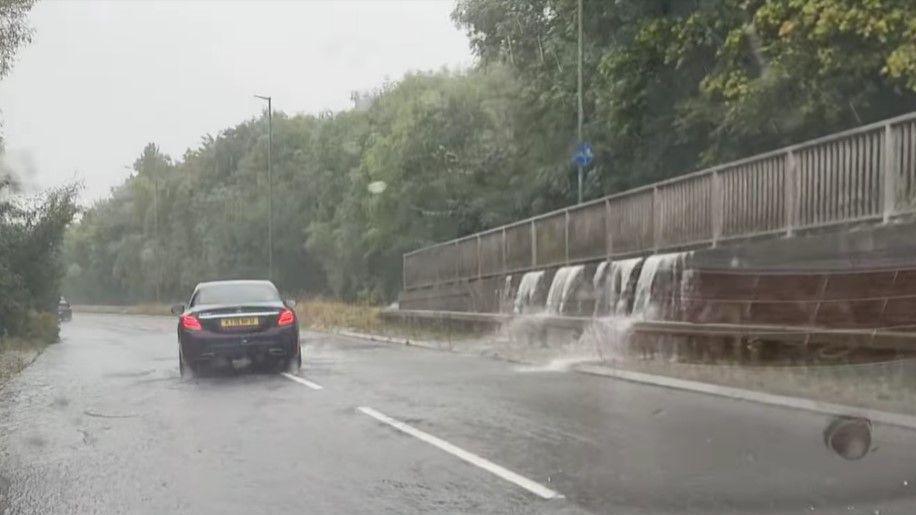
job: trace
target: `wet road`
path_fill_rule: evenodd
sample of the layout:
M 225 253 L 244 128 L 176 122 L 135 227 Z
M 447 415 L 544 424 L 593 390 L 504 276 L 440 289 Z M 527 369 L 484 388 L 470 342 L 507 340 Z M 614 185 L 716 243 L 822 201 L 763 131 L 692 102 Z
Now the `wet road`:
M 48 349 L 34 364 L 0 390 L 0 506 L 10 513 L 412 513 L 417 512 L 464 513 L 914 513 L 916 507 L 916 432 L 875 426 L 871 453 L 860 461 L 846 461 L 826 449 L 822 437 L 826 416 L 571 373 L 545 371 L 486 359 L 304 332 L 305 365 L 299 382 L 285 376 L 253 373 L 223 373 L 189 380 L 178 377 L 173 320 L 165 318 L 78 314 L 63 330 L 63 342 Z M 525 481 L 564 497 L 547 499 L 520 486 Z M 407 433 L 370 415 L 379 414 L 407 427 Z

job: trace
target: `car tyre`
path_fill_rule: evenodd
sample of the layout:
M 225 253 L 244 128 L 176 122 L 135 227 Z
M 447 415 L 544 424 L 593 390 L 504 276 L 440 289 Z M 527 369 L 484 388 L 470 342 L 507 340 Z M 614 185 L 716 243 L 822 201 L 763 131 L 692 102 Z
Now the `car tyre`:
M 301 353 L 297 355 L 297 356 L 280 360 L 280 367 L 278 367 L 281 372 L 286 372 L 294 374 L 298 373 L 301 368 L 302 363 L 301 358 Z
M 196 373 L 196 367 L 191 364 L 187 363 L 184 359 L 182 354 L 179 349 L 179 369 L 181 377 L 193 377 Z

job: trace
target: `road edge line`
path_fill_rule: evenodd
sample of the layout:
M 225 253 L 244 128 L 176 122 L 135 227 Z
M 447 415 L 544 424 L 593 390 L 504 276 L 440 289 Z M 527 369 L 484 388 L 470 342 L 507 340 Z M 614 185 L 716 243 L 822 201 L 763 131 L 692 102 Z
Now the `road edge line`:
M 387 343 L 394 343 L 409 346 L 413 346 L 433 350 L 447 350 L 431 342 L 420 340 L 411 340 L 407 338 L 376 335 L 346 330 L 338 330 L 330 333 L 336 335 L 373 341 Z
M 566 498 L 563 495 L 534 481 L 490 461 L 474 453 L 465 450 L 446 441 L 386 415 L 370 407 L 360 406 L 357 410 L 404 433 L 414 437 L 471 464 L 518 486 L 542 498 L 549 500 Z
M 826 402 L 800 397 L 795 397 L 683 379 L 625 370 L 599 365 L 578 365 L 571 368 L 574 372 L 623 380 L 631 382 L 712 395 L 780 407 L 837 416 L 863 417 L 887 425 L 916 430 L 916 416 Z M 338 331 L 339 335 L 376 341 L 418 346 L 435 350 L 448 350 L 432 346 L 423 345 L 400 338 L 379 336 L 351 331 Z
M 775 394 L 690 380 L 624 370 L 600 365 L 578 365 L 572 368 L 577 372 L 663 387 L 700 393 L 782 407 L 837 416 L 863 417 L 875 422 L 910 429 L 916 429 L 916 417 L 908 415 L 819 401 L 812 399 Z
M 305 379 L 287 372 L 282 372 L 281 375 L 286 378 L 298 383 L 302 384 L 314 390 L 323 390 L 324 387 L 318 384 Z

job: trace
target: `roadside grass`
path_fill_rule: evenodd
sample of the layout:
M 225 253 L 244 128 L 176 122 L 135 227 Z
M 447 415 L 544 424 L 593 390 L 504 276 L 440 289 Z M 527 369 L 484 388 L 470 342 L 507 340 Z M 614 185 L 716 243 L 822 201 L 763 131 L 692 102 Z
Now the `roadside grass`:
M 57 341 L 59 328 L 56 315 L 48 313 L 30 313 L 26 318 L 26 322 L 20 329 L 23 336 L 9 337 L 0 337 L 0 385 L 29 365 L 47 346 Z
M 381 307 L 367 304 L 354 304 L 330 300 L 313 298 L 297 300 L 295 309 L 302 327 L 321 331 L 329 331 L 337 329 L 350 329 L 355 331 L 374 332 L 382 329 L 383 321 L 379 315 Z
M 297 300 L 296 309 L 301 328 L 332 332 L 339 330 L 345 330 L 383 336 L 406 338 L 410 340 L 424 339 L 447 341 L 475 337 L 478 333 L 456 329 L 452 324 L 437 324 L 429 323 L 417 324 L 386 319 L 381 316 L 383 308 L 377 305 L 352 303 L 318 298 Z
M 301 328 L 329 332 L 344 330 L 411 339 L 433 339 L 447 341 L 475 336 L 477 334 L 457 330 L 449 324 L 435 324 L 429 323 L 417 324 L 388 320 L 381 316 L 382 306 L 362 303 L 351 303 L 314 297 L 298 299 L 295 307 Z M 90 313 L 136 315 L 171 316 L 170 304 L 144 303 L 135 305 L 83 305 L 75 304 L 72 308 L 75 313 Z
M 119 314 L 162 316 L 171 316 L 171 305 L 159 303 L 141 303 L 143 304 L 131 305 L 73 305 L 72 310 L 77 313 L 96 313 Z

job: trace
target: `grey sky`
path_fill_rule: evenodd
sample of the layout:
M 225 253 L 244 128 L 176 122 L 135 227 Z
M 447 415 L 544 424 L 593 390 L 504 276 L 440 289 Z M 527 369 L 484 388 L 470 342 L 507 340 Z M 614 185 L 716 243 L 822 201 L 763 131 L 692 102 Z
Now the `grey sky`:
M 407 71 L 469 66 L 473 61 L 464 34 L 451 23 L 452 0 L 297 2 L 247 2 L 77 1 L 46 0 L 36 5 L 29 19 L 36 32 L 33 43 L 21 51 L 15 68 L 0 84 L 0 99 L 8 164 L 18 171 L 29 189 L 60 184 L 76 177 L 85 181 L 84 202 L 100 198 L 127 175 L 124 165 L 130 165 L 147 142 L 153 141 L 173 157 L 180 157 L 186 148 L 197 145 L 202 135 L 216 132 L 257 114 L 263 105 L 252 94 L 273 95 L 275 108 L 290 113 L 345 109 L 350 106 L 350 91 L 377 88 L 386 78 L 396 80 Z

